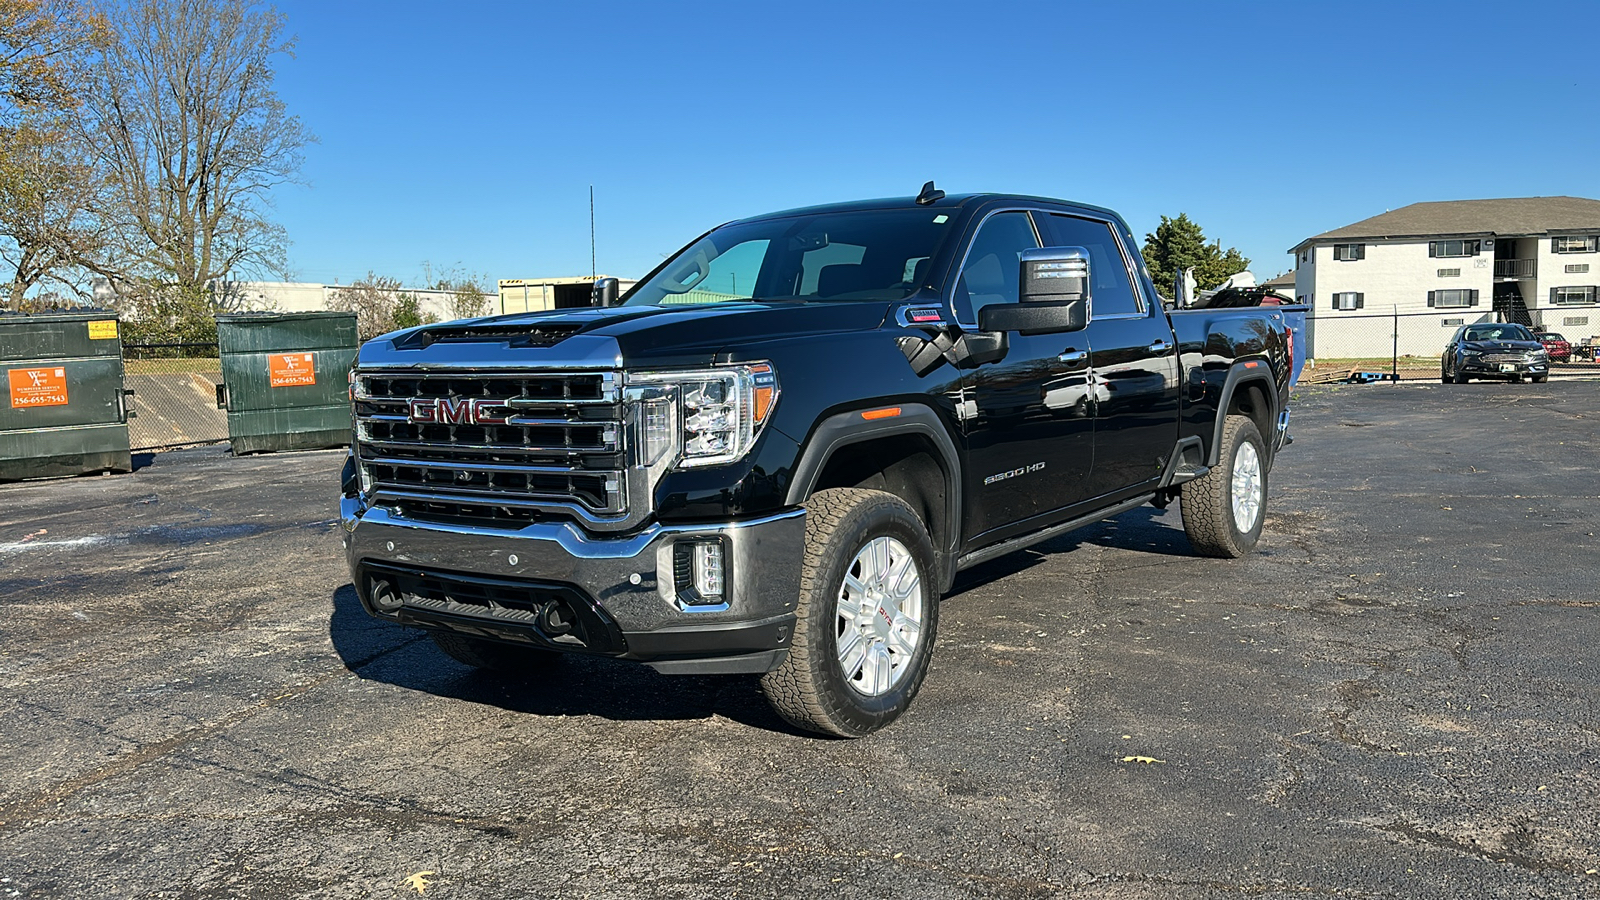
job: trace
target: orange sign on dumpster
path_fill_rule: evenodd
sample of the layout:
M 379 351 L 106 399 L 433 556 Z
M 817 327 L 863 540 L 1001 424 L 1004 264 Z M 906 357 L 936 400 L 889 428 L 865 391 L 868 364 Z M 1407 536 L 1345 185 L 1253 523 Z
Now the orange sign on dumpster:
M 11 408 L 16 409 L 68 405 L 68 394 L 65 369 L 61 367 L 21 368 L 8 370 Z
M 310 386 L 316 383 L 312 353 L 295 353 L 293 354 L 277 354 L 269 357 L 269 383 L 272 388 L 290 386 Z

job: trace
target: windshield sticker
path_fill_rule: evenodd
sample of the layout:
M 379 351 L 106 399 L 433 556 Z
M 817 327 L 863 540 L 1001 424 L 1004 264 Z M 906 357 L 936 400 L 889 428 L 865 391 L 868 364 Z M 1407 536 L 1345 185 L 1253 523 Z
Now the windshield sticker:
M 947 222 L 949 217 L 945 214 L 941 214 L 934 217 L 933 222 L 935 224 L 943 224 Z

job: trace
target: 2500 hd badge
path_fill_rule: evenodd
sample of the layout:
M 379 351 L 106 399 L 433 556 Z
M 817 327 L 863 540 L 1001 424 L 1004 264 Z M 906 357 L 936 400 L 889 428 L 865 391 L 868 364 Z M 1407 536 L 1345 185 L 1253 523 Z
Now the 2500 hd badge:
M 1199 553 L 1232 558 L 1252 552 L 1261 534 L 1274 456 L 1285 446 L 1303 306 L 1166 307 L 1145 272 L 1134 236 L 1115 212 L 1078 203 L 1006 194 L 946 195 L 929 184 L 916 197 L 843 203 L 774 213 L 725 224 L 696 239 L 619 297 L 615 279 L 596 282 L 593 306 L 424 325 L 366 342 L 351 376 L 355 429 L 340 508 L 347 559 L 363 606 L 373 616 L 427 629 L 443 652 L 473 667 L 521 673 L 576 653 L 644 663 L 666 673 L 757 675 L 774 710 L 797 727 L 846 738 L 870 734 L 905 713 L 929 674 L 942 598 L 960 570 L 1136 506 L 1180 501 L 1184 528 Z
M 1015 477 L 1044 470 L 1046 464 L 1042 461 L 990 476 L 984 479 L 984 484 L 988 485 Z

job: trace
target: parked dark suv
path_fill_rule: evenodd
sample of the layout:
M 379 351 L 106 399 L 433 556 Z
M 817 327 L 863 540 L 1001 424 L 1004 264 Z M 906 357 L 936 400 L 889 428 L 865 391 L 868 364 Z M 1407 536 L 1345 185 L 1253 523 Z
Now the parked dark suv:
M 1544 382 L 1548 379 L 1550 355 L 1526 325 L 1507 323 L 1476 323 L 1462 326 L 1454 333 L 1441 358 L 1441 380 L 1446 383 L 1465 383 L 1471 378 L 1493 378 L 1520 382 L 1525 376 L 1534 382 Z

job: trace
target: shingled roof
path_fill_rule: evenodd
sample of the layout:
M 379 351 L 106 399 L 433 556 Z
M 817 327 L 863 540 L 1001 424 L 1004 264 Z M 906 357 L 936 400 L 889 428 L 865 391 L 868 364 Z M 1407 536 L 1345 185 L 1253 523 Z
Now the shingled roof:
M 1307 245 L 1344 240 L 1401 240 L 1412 238 L 1471 235 L 1526 236 L 1600 231 L 1600 200 L 1564 196 L 1425 202 L 1410 205 L 1305 239 L 1289 252 L 1295 252 Z

